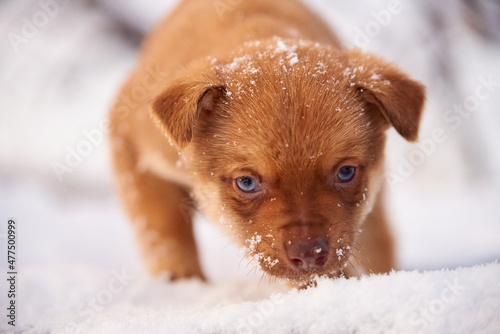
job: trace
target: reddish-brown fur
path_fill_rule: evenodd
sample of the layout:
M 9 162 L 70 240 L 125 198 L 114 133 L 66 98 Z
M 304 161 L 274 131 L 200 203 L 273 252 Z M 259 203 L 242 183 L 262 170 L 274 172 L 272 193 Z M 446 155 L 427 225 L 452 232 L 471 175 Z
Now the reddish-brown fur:
M 190 215 L 184 213 L 190 192 L 206 214 L 255 257 L 268 274 L 297 282 L 309 282 L 313 275 L 337 276 L 342 273 L 352 275 L 363 272 L 385 273 L 394 267 L 393 241 L 385 218 L 382 200 L 385 130 L 391 125 L 407 140 L 416 140 L 424 99 L 424 89 L 392 65 L 372 55 L 342 50 L 336 38 L 319 19 L 294 0 L 261 0 L 243 1 L 222 17 L 218 16 L 212 0 L 185 0 L 151 35 L 144 44 L 139 66 L 122 90 L 111 115 L 111 141 L 119 191 L 136 230 L 138 240 L 148 267 L 153 274 L 170 273 L 175 278 L 202 276 L 192 233 Z M 321 267 L 306 271 L 294 267 L 286 255 L 290 245 L 323 238 L 329 244 L 327 261 Z M 259 181 L 262 191 L 256 194 L 241 193 L 235 185 L 235 178 L 250 176 Z M 349 184 L 339 184 L 335 177 L 339 168 L 346 165 L 356 167 L 356 175 Z M 153 68 L 156 72 L 152 81 L 149 77 Z M 138 93 L 146 81 L 149 87 Z

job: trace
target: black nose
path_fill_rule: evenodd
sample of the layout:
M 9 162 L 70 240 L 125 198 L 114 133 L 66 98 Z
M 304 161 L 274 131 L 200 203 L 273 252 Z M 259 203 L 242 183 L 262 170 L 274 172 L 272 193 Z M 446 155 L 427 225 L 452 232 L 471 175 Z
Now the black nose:
M 322 239 L 318 239 L 314 241 L 301 242 L 295 243 L 290 243 L 286 245 L 286 249 L 287 255 L 291 263 L 296 267 L 302 270 L 309 271 L 320 267 L 324 265 L 328 258 L 328 243 Z

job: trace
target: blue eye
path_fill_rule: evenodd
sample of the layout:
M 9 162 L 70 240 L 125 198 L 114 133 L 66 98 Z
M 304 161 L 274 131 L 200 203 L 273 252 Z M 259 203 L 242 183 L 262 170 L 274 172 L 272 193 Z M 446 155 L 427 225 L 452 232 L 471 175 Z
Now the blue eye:
M 246 193 L 252 193 L 257 191 L 259 187 L 258 183 L 252 178 L 250 177 L 241 177 L 236 179 L 236 184 L 240 190 Z
M 340 183 L 345 183 L 349 182 L 354 178 L 355 174 L 356 168 L 352 166 L 344 166 L 339 169 L 337 174 L 337 178 Z

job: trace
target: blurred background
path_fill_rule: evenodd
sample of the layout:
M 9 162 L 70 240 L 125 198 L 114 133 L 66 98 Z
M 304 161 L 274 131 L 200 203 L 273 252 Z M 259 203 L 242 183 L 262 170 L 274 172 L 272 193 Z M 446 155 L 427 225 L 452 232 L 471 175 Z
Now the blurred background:
M 132 235 L 112 187 L 107 139 L 103 122 L 120 86 L 134 66 L 141 40 L 161 17 L 175 5 L 175 0 L 119 1 L 89 0 L 51 0 L 29 1 L 1 0 L 0 6 L 0 232 L 5 233 L 7 218 L 14 217 L 19 223 L 19 264 L 26 280 L 67 279 L 54 273 L 74 274 L 77 281 L 82 279 L 80 268 L 124 268 L 136 273 L 142 272 Z M 420 144 L 409 144 L 390 130 L 387 154 L 387 199 L 389 212 L 398 240 L 398 255 L 401 268 L 422 270 L 474 265 L 500 259 L 500 2 L 491 0 L 389 1 L 358 0 L 354 3 L 338 0 L 303 0 L 335 29 L 346 47 L 358 47 L 392 61 L 427 87 L 428 99 L 420 136 Z M 215 228 L 199 216 L 197 230 L 201 245 L 202 260 L 209 277 L 214 280 L 223 277 L 248 278 L 248 268 L 237 268 L 241 256 Z M 238 1 L 214 0 L 214 12 L 206 15 L 216 15 L 216 4 L 221 1 L 237 10 Z M 33 293 L 42 288 L 38 285 L 33 285 Z M 83 277 L 93 271 L 83 270 Z

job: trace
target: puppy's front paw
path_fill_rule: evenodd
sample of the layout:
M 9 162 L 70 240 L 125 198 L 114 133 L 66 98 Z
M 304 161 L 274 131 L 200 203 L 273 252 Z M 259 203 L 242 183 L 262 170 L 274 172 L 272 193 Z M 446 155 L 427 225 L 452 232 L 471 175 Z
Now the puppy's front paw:
M 177 280 L 191 278 L 198 278 L 202 280 L 206 280 L 202 272 L 199 262 L 196 250 L 190 247 L 185 247 L 184 243 L 162 243 L 161 246 L 157 244 L 155 245 L 149 244 L 147 248 L 143 250 L 144 257 L 146 260 L 146 266 L 150 274 L 156 277 L 164 277 L 169 280 Z
M 196 259 L 196 263 L 193 263 L 193 261 L 185 261 L 181 262 L 177 261 L 151 261 L 148 265 L 148 271 L 154 276 L 163 278 L 169 281 L 182 280 L 180 279 L 198 278 L 203 281 L 207 281 L 206 280 L 199 265 Z

